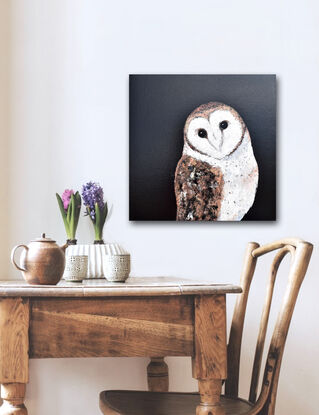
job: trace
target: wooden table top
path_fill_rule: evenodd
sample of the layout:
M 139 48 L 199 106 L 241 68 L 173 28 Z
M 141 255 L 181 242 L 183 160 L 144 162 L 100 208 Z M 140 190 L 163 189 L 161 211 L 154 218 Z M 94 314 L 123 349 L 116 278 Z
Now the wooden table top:
M 191 280 L 169 277 L 131 277 L 124 283 L 113 283 L 109 282 L 105 279 L 92 279 L 81 282 L 70 282 L 62 280 L 55 286 L 45 285 L 29 285 L 23 280 L 0 281 L 0 297 L 96 297 L 119 296 L 148 296 L 181 295 L 241 293 L 241 287 L 228 284 L 217 284 L 212 282 Z

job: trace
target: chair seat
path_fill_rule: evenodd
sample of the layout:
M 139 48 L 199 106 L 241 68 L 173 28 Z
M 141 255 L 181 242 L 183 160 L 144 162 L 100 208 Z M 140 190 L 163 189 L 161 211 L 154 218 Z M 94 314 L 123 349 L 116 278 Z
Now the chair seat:
M 196 407 L 200 401 L 200 397 L 198 393 L 153 392 L 129 391 L 103 391 L 100 395 L 100 409 L 104 415 L 114 415 L 118 414 L 123 415 L 195 415 L 196 411 Z M 235 399 L 227 398 L 223 396 L 221 399 L 222 406 L 224 407 L 226 415 L 243 415 L 252 408 L 252 404 L 239 398 Z

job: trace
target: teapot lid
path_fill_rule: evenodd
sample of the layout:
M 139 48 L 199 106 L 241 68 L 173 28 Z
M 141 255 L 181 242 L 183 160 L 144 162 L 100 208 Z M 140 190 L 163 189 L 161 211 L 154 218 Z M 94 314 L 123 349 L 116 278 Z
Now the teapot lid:
M 43 232 L 40 238 L 36 238 L 35 240 L 32 240 L 32 242 L 48 242 L 55 243 L 56 241 L 50 238 L 46 237 L 46 234 L 44 233 Z

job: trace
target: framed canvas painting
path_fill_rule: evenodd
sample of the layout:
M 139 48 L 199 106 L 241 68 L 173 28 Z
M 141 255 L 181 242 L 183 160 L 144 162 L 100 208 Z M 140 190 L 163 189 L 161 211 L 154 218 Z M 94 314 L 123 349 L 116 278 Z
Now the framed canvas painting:
M 129 219 L 135 221 L 276 221 L 276 75 L 130 75 L 130 117 L 129 172 L 130 176 L 129 193 Z

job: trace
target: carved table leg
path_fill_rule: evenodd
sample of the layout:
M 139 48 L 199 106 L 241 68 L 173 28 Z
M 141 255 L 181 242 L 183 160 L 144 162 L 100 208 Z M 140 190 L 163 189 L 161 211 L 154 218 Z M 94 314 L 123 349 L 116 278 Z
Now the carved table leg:
M 149 391 L 158 392 L 167 392 L 169 388 L 168 366 L 164 360 L 164 357 L 151 357 L 151 362 L 148 364 L 147 369 L 148 387 Z
M 25 394 L 26 384 L 22 383 L 9 383 L 1 385 L 1 396 L 4 402 L 0 409 L 0 415 L 27 415 L 27 410 L 24 404 L 24 400 Z
M 29 301 L 21 298 L 0 298 L 0 372 L 1 394 L 3 401 L 0 411 L 0 415 L 27 415 L 27 410 L 24 405 L 25 390 L 28 379 L 28 353 L 29 305 Z
M 213 379 L 211 380 L 198 380 L 199 386 L 199 392 L 201 397 L 201 401 L 200 405 L 196 408 L 196 415 L 224 415 L 225 413 L 224 409 L 220 406 L 220 398 L 222 386 L 222 381 Z
M 227 367 L 226 321 L 226 310 L 225 295 L 220 295 L 210 296 L 199 296 L 195 298 L 195 353 L 192 360 L 193 377 L 198 380 L 201 402 L 196 409 L 196 415 L 225 415 L 225 411 L 220 402 L 220 398 L 222 386 L 222 379 L 226 379 Z

